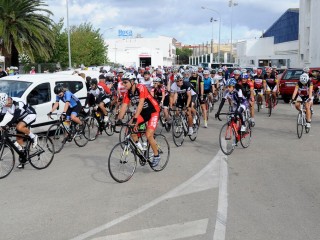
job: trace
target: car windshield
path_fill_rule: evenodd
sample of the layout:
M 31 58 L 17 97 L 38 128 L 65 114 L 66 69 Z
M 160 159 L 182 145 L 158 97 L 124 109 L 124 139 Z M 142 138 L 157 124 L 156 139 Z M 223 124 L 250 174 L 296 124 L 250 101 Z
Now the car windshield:
M 12 97 L 16 97 L 20 98 L 27 89 L 32 83 L 32 82 L 19 81 L 1 80 L 0 81 L 0 92 L 2 93 L 6 93 L 10 96 Z
M 301 77 L 299 76 L 303 74 L 303 70 L 301 69 L 296 70 L 290 69 L 291 70 L 287 70 L 287 71 L 283 77 L 282 79 L 285 80 L 295 79 L 299 79 Z

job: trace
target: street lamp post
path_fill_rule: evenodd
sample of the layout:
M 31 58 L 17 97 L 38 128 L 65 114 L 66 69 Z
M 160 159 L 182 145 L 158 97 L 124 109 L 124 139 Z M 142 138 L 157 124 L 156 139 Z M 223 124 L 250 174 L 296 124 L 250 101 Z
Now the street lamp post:
M 221 51 L 220 53 L 221 36 L 221 14 L 217 11 L 213 9 L 202 6 L 202 7 L 200 8 L 205 9 L 215 12 L 219 17 L 219 35 L 218 50 L 218 62 L 220 62 L 220 55 Z
M 68 37 L 68 51 L 69 65 L 70 70 L 72 65 L 71 62 L 71 50 L 70 35 L 69 19 L 68 1 L 69 0 L 66 0 L 67 17 L 67 21 Z
M 233 7 L 238 5 L 239 4 L 233 1 L 235 0 L 229 0 L 229 7 L 231 7 L 231 44 L 230 59 L 230 63 L 233 59 L 232 60 L 233 53 L 233 34 L 232 36 L 233 28 Z
M 212 16 L 210 19 L 210 21 L 212 24 L 211 40 L 211 53 L 213 54 L 214 51 L 213 46 L 213 28 L 214 20 Z

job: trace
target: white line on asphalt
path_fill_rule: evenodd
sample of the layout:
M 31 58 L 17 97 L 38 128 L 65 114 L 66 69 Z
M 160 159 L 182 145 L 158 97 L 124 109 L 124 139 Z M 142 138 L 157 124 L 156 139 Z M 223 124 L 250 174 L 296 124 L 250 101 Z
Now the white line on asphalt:
M 216 156 L 220 158 L 220 173 L 219 190 L 218 205 L 217 212 L 215 229 L 214 233 L 213 240 L 223 240 L 225 239 L 226 227 L 227 218 L 228 202 L 228 193 L 227 189 L 228 181 L 228 170 L 227 161 L 226 163 L 227 158 L 220 150 Z
M 199 172 L 188 180 L 172 190 L 156 199 L 124 215 L 105 224 L 91 230 L 76 237 L 70 240 L 82 240 L 95 235 L 109 228 L 141 213 L 161 202 L 166 199 L 178 196 L 183 192 L 191 192 L 186 190 L 189 186 L 193 186 L 193 183 L 203 176 L 207 174 L 207 173 L 216 169 L 216 164 L 218 164 L 221 159 L 222 154 L 220 150 L 217 155 Z M 221 175 L 218 181 L 221 182 Z M 213 182 L 212 188 L 215 184 Z
M 192 237 L 205 234 L 207 229 L 209 219 L 203 219 L 194 221 L 176 224 L 155 228 L 146 229 L 130 232 L 123 233 L 115 235 L 105 236 L 92 239 L 93 240 L 151 240 L 149 239 L 156 240 L 172 240 L 185 238 Z

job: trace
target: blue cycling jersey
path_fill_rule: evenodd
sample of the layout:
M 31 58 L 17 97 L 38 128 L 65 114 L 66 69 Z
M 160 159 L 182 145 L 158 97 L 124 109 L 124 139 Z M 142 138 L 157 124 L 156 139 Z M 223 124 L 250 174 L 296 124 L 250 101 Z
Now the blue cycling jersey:
M 212 81 L 210 77 L 209 78 L 205 78 L 203 79 L 204 85 L 204 90 L 206 91 L 211 90 L 212 86 Z
M 76 107 L 79 102 L 80 102 L 78 98 L 73 94 L 69 91 L 65 91 L 63 97 L 59 97 L 57 94 L 56 98 L 56 102 L 59 102 L 60 100 L 64 102 L 70 102 L 70 108 Z

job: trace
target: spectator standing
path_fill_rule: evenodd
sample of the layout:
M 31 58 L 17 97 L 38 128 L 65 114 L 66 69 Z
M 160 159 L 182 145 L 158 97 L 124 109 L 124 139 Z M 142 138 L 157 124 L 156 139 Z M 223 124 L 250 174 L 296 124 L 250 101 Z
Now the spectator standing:
M 36 74 L 35 67 L 33 65 L 31 68 L 30 74 Z
M 8 74 L 2 69 L 2 65 L 0 65 L 0 78 L 7 76 Z

